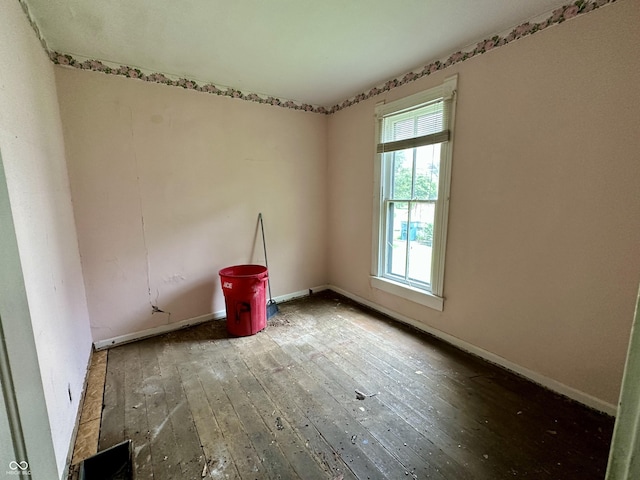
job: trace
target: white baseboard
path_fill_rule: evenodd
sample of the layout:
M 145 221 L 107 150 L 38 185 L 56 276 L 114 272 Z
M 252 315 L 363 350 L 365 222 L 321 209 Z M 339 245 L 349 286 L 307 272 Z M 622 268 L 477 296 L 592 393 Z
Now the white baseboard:
M 329 285 L 323 285 L 311 288 L 306 290 L 302 290 L 295 292 L 279 296 L 274 298 L 276 303 L 281 302 L 286 302 L 294 299 L 303 297 L 329 289 Z
M 226 317 L 226 310 L 221 310 L 212 313 L 148 329 L 94 342 L 94 346 L 96 350 L 102 350 L 128 343 L 175 331 L 200 324 L 209 321 L 222 319 Z M 273 299 L 276 303 L 289 301 L 328 289 L 328 285 L 323 285 L 275 297 Z
M 458 348 L 504 368 L 530 380 L 537 384 L 596 410 L 615 417 L 617 410 L 617 406 L 597 398 L 593 396 L 521 366 L 495 354 L 441 331 L 428 326 L 420 322 L 391 310 L 332 285 L 328 285 L 328 289 L 340 294 L 354 301 L 386 315 L 398 321 L 409 325 L 446 342 Z
M 115 337 L 94 342 L 94 346 L 96 350 L 101 350 L 136 341 L 160 335 L 185 328 L 209 321 L 225 318 L 226 312 L 223 310 L 212 313 L 160 326 Z

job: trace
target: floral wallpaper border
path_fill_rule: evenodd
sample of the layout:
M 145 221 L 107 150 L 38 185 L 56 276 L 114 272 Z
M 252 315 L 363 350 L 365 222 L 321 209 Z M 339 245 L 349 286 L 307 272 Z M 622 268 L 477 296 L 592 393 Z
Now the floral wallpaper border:
M 51 51 L 48 56 L 55 64 L 93 71 L 139 79 L 148 82 L 180 87 L 191 90 L 250 101 L 293 109 L 326 114 L 330 112 L 324 107 L 274 97 L 245 92 L 229 87 L 217 86 L 212 83 L 203 84 L 191 79 L 185 78 L 173 79 L 169 76 L 162 73 L 145 73 L 141 69 L 124 65 L 112 67 L 98 60 L 84 60 L 76 59 L 72 55 Z
M 425 66 L 417 71 L 412 71 L 373 88 L 367 92 L 352 97 L 328 109 L 328 113 L 334 113 L 377 95 L 449 67 L 453 65 L 487 52 L 493 49 L 507 44 L 513 41 L 538 32 L 550 26 L 561 23 L 582 14 L 590 12 L 602 6 L 615 2 L 617 0 L 578 0 L 573 3 L 561 7 L 553 11 L 550 17 L 538 23 L 525 22 L 504 35 L 497 35 L 479 42 L 471 51 L 459 51 L 452 54 L 444 61 L 436 61 Z
M 617 0 L 579 0 L 554 10 L 548 18 L 539 22 L 526 22 L 503 34 L 499 34 L 480 42 L 472 49 L 453 53 L 447 59 L 434 61 L 421 68 L 390 80 L 331 107 L 325 107 L 242 91 L 230 87 L 218 86 L 212 83 L 201 84 L 191 79 L 183 78 L 173 79 L 162 73 L 146 73 L 138 68 L 127 66 L 111 66 L 98 60 L 81 60 L 67 54 L 49 50 L 46 43 L 37 25 L 31 16 L 24 0 L 18 0 L 43 47 L 54 64 L 143 80 L 144 81 L 179 87 L 196 91 L 302 111 L 324 114 L 332 114 L 383 93 L 497 48 L 560 23 L 608 4 L 613 3 Z

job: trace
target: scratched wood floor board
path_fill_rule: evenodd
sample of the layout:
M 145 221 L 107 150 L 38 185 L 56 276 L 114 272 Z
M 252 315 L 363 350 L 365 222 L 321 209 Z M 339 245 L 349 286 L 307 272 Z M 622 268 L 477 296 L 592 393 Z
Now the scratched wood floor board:
M 465 411 L 473 412 L 472 418 L 468 418 L 466 424 L 473 425 L 473 418 L 485 418 L 488 429 L 496 439 L 503 439 L 493 447 L 496 453 L 504 451 L 505 444 L 511 444 L 514 438 L 529 438 L 528 442 L 522 444 L 520 449 L 512 451 L 509 456 L 510 471 L 521 472 L 530 463 L 526 460 L 532 456 L 544 454 L 549 460 L 547 467 L 533 466 L 535 474 L 538 469 L 563 472 L 572 471 L 577 475 L 586 470 L 592 470 L 601 475 L 605 466 L 602 461 L 608 454 L 602 431 L 591 432 L 584 428 L 576 428 L 579 424 L 574 421 L 564 426 L 561 436 L 557 434 L 558 425 L 557 418 L 572 418 L 570 413 L 581 407 L 556 395 L 553 405 L 556 416 L 549 415 L 548 403 L 553 394 L 518 377 L 509 374 L 494 366 L 486 364 L 482 365 L 480 360 L 457 352 L 451 352 L 451 357 L 459 356 L 458 362 L 481 364 L 477 368 L 470 368 L 468 372 L 484 370 L 484 375 L 474 375 L 476 379 L 483 376 L 497 379 L 508 384 L 510 389 L 494 388 L 490 390 L 468 388 L 468 381 L 463 377 L 455 378 L 450 373 L 444 378 L 436 378 L 438 395 L 455 408 L 458 413 L 453 412 L 458 421 L 462 421 Z M 414 364 L 415 359 L 424 349 L 411 349 L 410 362 L 397 349 L 397 342 L 404 340 L 397 337 L 390 343 L 388 330 L 383 337 L 379 337 L 367 346 L 367 339 L 351 344 L 362 355 L 368 355 L 371 350 L 378 360 L 401 367 L 394 372 L 395 377 L 404 378 L 403 384 L 411 385 L 408 376 L 419 364 Z M 362 333 L 353 326 L 358 322 L 354 321 L 337 333 L 333 330 L 326 331 L 324 336 L 339 335 L 347 339 Z M 591 449 L 596 448 L 594 441 L 599 447 L 598 455 L 582 458 L 573 447 L 577 441 Z M 423 398 L 427 384 L 419 383 L 411 388 Z M 582 408 L 584 417 L 588 418 L 594 413 Z M 403 336 L 411 342 L 415 342 L 414 335 Z M 516 394 L 518 385 L 523 386 L 521 394 Z M 442 346 L 446 350 L 452 347 Z M 483 445 L 490 445 L 484 440 Z
M 230 372 L 222 372 L 219 365 L 216 370 L 202 370 L 197 373 L 211 409 L 214 413 L 217 425 L 220 430 L 226 446 L 238 472 L 240 478 L 259 478 L 264 476 L 264 469 L 262 462 L 251 441 L 231 401 L 224 390 L 220 382 L 220 376 L 232 375 Z
M 522 403 L 524 397 L 531 403 L 548 401 L 550 392 L 532 383 L 478 360 L 472 363 L 474 368 L 461 375 L 469 362 L 464 359 L 468 356 L 452 347 L 425 336 L 412 335 L 410 327 L 399 328 L 387 321 L 373 324 L 366 321 L 366 314 L 353 314 L 349 327 L 356 325 L 378 331 L 376 341 L 393 343 L 398 341 L 411 346 L 413 351 L 427 358 L 435 356 L 437 362 L 434 367 L 429 363 L 424 366 L 446 375 L 446 379 L 441 384 L 442 389 L 447 389 L 449 382 L 454 381 L 467 388 L 469 394 L 481 396 L 505 407 L 511 405 L 512 411 L 535 414 L 535 410 Z M 588 441 L 593 440 L 591 447 L 601 447 L 607 443 L 602 431 L 591 432 L 575 421 L 566 426 L 563 438 L 574 439 L 581 436 Z M 576 408 L 576 404 L 556 396 L 559 401 L 555 402 L 554 408 L 559 418 L 570 418 Z M 540 420 L 548 421 L 549 417 L 544 415 L 537 418 L 533 417 L 531 424 L 541 427 Z M 456 360 L 456 369 L 444 369 L 447 358 Z M 583 409 L 584 417 L 595 415 L 589 409 Z M 419 348 L 436 344 L 438 348 Z M 555 420 L 545 427 L 553 429 Z M 469 375 L 475 370 L 475 375 Z M 596 413 L 594 419 L 599 416 Z
M 207 399 L 206 392 L 198 375 L 198 371 L 203 368 L 200 355 L 192 355 L 191 361 L 177 365 L 178 370 L 184 387 L 185 393 L 206 461 L 206 470 L 203 465 L 203 472 L 213 478 L 237 479 L 241 477 L 231 454 L 226 444 L 223 432 Z
M 257 412 L 294 470 L 303 479 L 318 479 L 327 478 L 329 472 L 325 469 L 321 459 L 308 449 L 308 440 L 302 435 L 302 431 L 289 423 L 277 402 L 271 399 L 264 387 L 258 380 L 242 358 L 229 342 L 225 342 L 223 351 L 228 364 L 243 392 L 247 392 L 247 396 L 251 396 L 251 401 Z M 299 422 L 302 419 L 295 419 Z
M 403 354 L 396 352 L 395 356 L 388 352 L 383 353 L 378 349 L 373 353 L 373 345 L 366 345 L 362 339 L 358 342 L 342 343 L 340 349 L 348 351 L 350 355 L 344 355 L 344 359 L 353 371 L 366 372 L 369 376 L 373 375 L 382 382 L 388 381 L 390 375 L 395 379 L 395 384 L 384 386 L 384 394 L 379 396 L 382 400 L 388 395 L 392 395 L 391 403 L 403 405 L 405 411 L 413 410 L 413 415 L 421 419 L 421 424 L 428 425 L 430 431 L 439 431 L 439 444 L 445 451 L 450 453 L 463 464 L 475 465 L 474 471 L 479 472 L 484 461 L 482 455 L 501 450 L 498 439 L 477 416 L 472 404 L 465 408 L 450 399 L 463 398 L 465 392 L 457 392 L 448 398 L 438 394 L 441 384 L 424 377 L 423 373 L 417 374 L 415 365 L 406 363 Z M 482 443 L 486 449 L 485 453 L 468 452 L 467 445 L 472 445 Z M 326 337 L 331 338 L 333 334 L 337 343 L 349 336 L 343 332 L 326 332 Z M 470 415 L 467 410 L 475 412 Z M 456 435 L 451 435 L 452 430 Z
M 598 430 L 599 435 L 589 436 L 586 443 L 588 444 L 590 440 L 594 440 L 599 443 L 600 449 L 597 455 L 586 458 L 574 454 L 572 449 L 559 450 L 558 438 L 568 438 L 564 435 L 552 436 L 548 435 L 545 430 L 540 431 L 543 424 L 539 421 L 542 417 L 547 423 L 546 428 L 553 428 L 554 420 L 545 410 L 548 405 L 542 408 L 544 415 L 531 415 L 531 421 L 527 427 L 523 428 L 526 423 L 527 411 L 521 411 L 517 408 L 523 408 L 523 402 L 526 406 L 528 400 L 527 396 L 520 395 L 510 410 L 511 415 L 500 414 L 499 418 L 494 415 L 490 422 L 500 424 L 512 422 L 512 426 L 519 427 L 514 429 L 515 434 L 506 434 L 507 440 L 511 444 L 514 438 L 529 438 L 532 436 L 530 431 L 537 432 L 538 438 L 541 433 L 545 438 L 541 440 L 534 437 L 533 441 L 525 442 L 519 441 L 520 449 L 511 449 L 509 453 L 510 474 L 518 472 L 518 468 L 528 470 L 530 474 L 540 471 L 545 472 L 549 471 L 554 472 L 559 472 L 560 477 L 573 469 L 577 479 L 582 477 L 580 476 L 585 470 L 593 472 L 593 478 L 601 478 L 606 461 L 608 442 L 605 437 L 610 434 L 610 429 L 606 427 L 602 430 Z M 510 377 L 512 381 L 516 386 L 520 383 L 524 382 L 530 392 L 532 389 L 538 397 L 541 396 L 547 399 L 555 397 L 553 394 L 510 374 L 507 374 L 500 369 L 469 356 L 461 353 L 454 349 L 451 353 L 453 358 L 461 357 L 458 361 L 462 360 L 469 363 L 469 357 L 475 365 L 471 364 L 471 368 L 466 368 L 464 364 L 461 365 L 461 371 L 467 370 L 467 374 L 477 374 L 484 371 L 485 375 L 494 375 L 498 371 L 497 377 Z M 538 465 L 534 462 L 528 461 L 528 465 L 523 465 L 515 461 L 518 457 L 522 458 L 522 450 L 527 450 L 525 458 L 533 458 L 530 456 L 537 456 L 535 447 L 536 443 L 544 449 L 539 452 L 549 460 L 545 466 Z M 553 402 L 553 408 L 563 408 L 568 407 L 569 411 L 582 410 L 582 418 L 588 418 L 594 415 L 593 412 L 576 405 L 571 402 L 567 402 L 556 396 L 554 404 Z M 382 335 L 375 338 L 374 344 L 369 346 L 376 352 L 381 343 L 386 343 L 389 331 L 385 331 Z M 408 339 L 426 337 L 428 344 L 431 339 L 427 336 L 421 335 L 416 336 L 414 331 L 405 327 L 397 329 L 402 332 L 402 330 L 408 330 Z M 504 458 L 504 450 L 505 441 L 496 450 L 496 459 Z M 359 346 L 364 345 L 362 332 L 352 332 L 358 340 L 354 344 Z M 505 392 L 498 389 L 492 404 L 500 405 L 501 400 L 498 395 L 503 395 Z M 437 346 L 438 342 L 433 342 L 437 347 L 435 351 L 441 350 L 447 353 L 447 350 L 453 350 L 450 346 L 443 345 Z M 455 390 L 447 396 L 453 399 L 465 399 L 462 390 L 459 395 L 455 395 Z M 321 335 L 323 343 L 331 333 L 324 329 Z M 462 407 L 475 412 L 473 402 L 466 406 L 463 401 Z M 391 329 L 388 328 L 388 322 L 376 322 L 376 325 L 381 325 L 386 326 L 387 330 L 395 330 L 397 326 Z M 463 381 L 457 382 L 468 390 L 469 386 L 462 376 Z M 342 330 L 350 328 L 351 322 L 341 325 Z M 393 352 L 394 357 L 398 355 L 398 345 L 395 345 Z M 361 353 L 364 358 L 369 355 L 366 349 L 362 349 Z M 445 357 L 444 366 L 452 363 L 450 358 Z M 447 372 L 447 376 L 451 377 L 451 369 L 443 368 L 443 372 Z M 442 382 L 438 385 L 440 389 L 446 390 Z M 604 425 L 611 425 L 610 421 L 606 420 Z M 588 430 L 582 429 L 581 433 L 588 433 Z M 589 422 L 597 426 L 598 421 Z M 415 356 L 415 352 L 411 352 L 411 357 Z M 600 418 L 600 422 L 602 422 L 602 416 L 595 415 Z M 507 401 L 503 407 L 508 406 Z M 409 365 L 413 368 L 416 365 Z M 525 415 L 518 415 L 518 412 Z M 566 416 L 570 419 L 570 414 Z M 579 424 L 579 422 L 574 422 L 574 424 Z M 484 441 L 483 445 L 488 445 Z M 585 466 L 585 462 L 590 465 Z M 430 352 L 434 351 L 431 347 Z M 475 406 L 477 409 L 477 401 Z
M 297 361 L 290 350 L 273 349 L 271 355 L 282 363 L 287 358 L 291 359 L 297 367 L 289 369 L 290 373 L 300 385 L 313 395 L 314 399 L 319 400 L 326 410 L 326 414 L 340 429 L 341 443 L 357 447 L 366 458 L 378 468 L 385 477 L 402 474 L 411 470 L 415 466 L 407 464 L 383 446 L 377 438 L 358 420 L 359 406 L 355 402 L 354 392 L 339 388 L 333 380 L 322 375 L 315 369 L 309 369 L 305 367 L 306 360 Z M 353 440 L 354 436 L 357 441 Z
M 124 437 L 132 440 L 132 444 L 136 446 L 133 451 L 133 461 L 137 479 L 141 480 L 148 479 L 153 479 L 153 468 L 151 460 L 151 449 L 149 443 L 151 437 L 147 414 L 146 398 L 142 388 L 143 382 L 143 376 L 140 358 L 140 344 L 134 344 L 128 350 L 128 354 L 124 360 L 125 379 L 124 386 Z
M 351 444 L 350 439 L 353 434 L 359 435 L 362 439 L 365 435 L 364 429 L 358 427 L 357 422 L 341 411 L 329 397 L 323 392 L 322 387 L 315 385 L 302 375 L 301 369 L 287 357 L 278 360 L 279 354 L 275 351 L 268 351 L 256 356 L 249 352 L 245 354 L 247 359 L 251 357 L 261 365 L 263 370 L 274 372 L 270 380 L 269 387 L 286 392 L 299 409 L 303 409 L 310 423 L 334 449 L 337 459 L 344 462 L 345 466 L 358 478 L 385 478 L 384 471 L 384 466 L 372 460 L 367 454 L 375 456 L 375 451 L 366 452 L 357 444 Z M 372 442 L 371 448 L 377 448 Z
M 203 447 L 210 466 L 209 472 L 211 478 L 257 478 L 264 477 L 264 469 L 262 463 L 229 398 L 223 388 L 223 383 L 232 373 L 225 366 L 218 345 L 228 337 L 224 322 L 214 322 L 208 325 L 186 331 L 185 333 L 192 332 L 191 338 L 197 338 L 195 342 L 191 343 L 191 350 L 194 360 L 187 365 L 192 369 L 199 382 L 207 404 L 213 416 L 194 415 L 202 439 L 208 435 L 212 437 L 210 446 L 203 442 Z
M 103 450 L 111 447 L 125 440 L 124 427 L 125 414 L 124 413 L 124 399 L 125 367 L 124 363 L 127 350 L 122 348 L 115 348 L 108 351 L 107 359 L 107 369 L 105 381 L 105 388 L 103 398 L 103 408 L 101 426 L 99 438 L 98 449 Z
M 323 478 L 341 478 L 345 480 L 351 480 L 356 478 L 339 457 L 339 453 L 330 445 L 317 428 L 308 414 L 310 406 L 304 403 L 295 402 L 295 392 L 291 391 L 286 381 L 282 382 L 282 375 L 277 375 L 286 368 L 270 362 L 264 356 L 264 350 L 254 349 L 250 350 L 242 350 L 235 344 L 246 366 L 254 375 L 271 401 L 278 409 L 284 425 L 288 425 L 295 429 L 304 440 L 306 448 L 319 462 L 327 473 Z
M 390 446 L 399 444 L 406 449 L 404 444 L 418 452 L 429 456 L 431 469 L 425 466 L 426 470 L 435 470 L 429 475 L 437 475 L 439 471 L 450 471 L 455 462 L 421 432 L 429 431 L 431 436 L 438 427 L 436 423 L 428 425 L 407 399 L 400 395 L 395 380 L 386 375 L 377 375 L 373 369 L 363 365 L 362 360 L 349 352 L 345 343 L 335 343 L 324 337 L 319 342 L 310 335 L 304 344 L 298 347 L 303 353 L 308 352 L 308 356 L 324 374 L 332 378 L 332 382 L 340 384 L 344 391 L 350 392 L 349 402 L 356 404 L 354 388 L 356 387 L 366 392 L 385 392 L 360 404 L 370 407 L 377 407 L 375 416 L 363 415 L 363 421 L 368 421 L 372 428 L 378 428 L 380 435 L 386 435 Z M 458 442 L 449 441 L 456 449 L 454 453 L 458 454 Z M 447 431 L 440 431 L 439 436 L 446 435 Z M 390 427 L 380 429 L 380 424 Z
M 230 364 L 237 361 L 234 355 L 229 359 L 229 353 L 234 352 L 227 339 L 221 338 L 211 347 L 215 350 L 214 363 L 208 363 L 208 368 L 216 371 L 219 387 L 224 393 L 233 409 L 237 422 L 237 426 L 244 432 L 247 442 L 255 454 L 255 458 L 252 463 L 258 478 L 286 478 L 282 475 L 292 478 L 305 478 L 297 476 L 303 472 L 297 461 L 287 448 L 285 438 L 277 439 L 276 426 L 271 426 L 274 417 L 266 419 L 261 413 L 265 408 L 256 401 L 253 401 L 253 396 L 260 397 L 260 390 L 246 390 L 241 384 L 246 381 L 248 373 L 245 368 L 234 370 Z
M 147 411 L 147 423 L 150 429 L 148 446 L 150 450 L 153 478 L 159 480 L 178 478 L 181 474 L 181 470 L 176 452 L 176 440 L 170 420 L 171 410 L 167 403 L 164 385 L 166 381 L 162 377 L 156 351 L 157 345 L 157 339 L 151 339 L 138 343 L 143 382 L 141 387 L 144 394 Z M 118 348 L 134 349 L 133 344 Z M 133 444 L 134 451 L 143 446 Z
M 201 474 L 205 466 L 204 454 L 200 442 L 192 413 L 189 408 L 184 386 L 179 375 L 178 366 L 187 362 L 187 352 L 188 340 L 183 344 L 174 340 L 174 335 L 159 337 L 156 347 L 156 351 L 165 393 L 165 399 L 170 412 L 169 420 L 173 428 L 176 444 L 176 452 L 181 470 L 181 478 L 187 480 L 198 480 L 202 478 Z M 192 332 L 185 332 L 187 335 Z
M 365 392 L 383 392 L 380 381 L 368 371 L 361 370 L 355 365 L 344 360 L 341 355 L 331 350 L 325 341 L 313 344 L 313 337 L 309 336 L 305 344 L 297 347 L 290 346 L 282 347 L 288 349 L 296 348 L 301 359 L 308 358 L 307 365 L 313 365 L 312 370 L 314 374 L 323 376 L 349 394 L 347 405 L 351 405 L 359 421 L 395 455 L 402 455 L 406 458 L 411 458 L 411 450 L 423 460 L 418 462 L 414 457 L 408 463 L 423 466 L 430 477 L 439 478 L 441 471 L 447 471 L 448 466 L 453 467 L 454 461 L 444 453 L 420 431 L 417 424 L 408 422 L 406 417 L 393 408 L 401 399 L 388 395 L 377 395 L 362 401 L 355 399 L 355 389 Z M 453 468 L 448 469 L 453 475 Z
M 553 415 L 544 409 L 538 408 L 531 408 L 531 405 L 547 405 L 550 398 L 553 394 L 520 378 L 506 375 L 500 372 L 496 374 L 473 378 L 473 386 L 479 391 L 492 396 L 496 402 L 503 398 L 508 399 L 512 405 L 524 414 L 532 421 L 534 430 L 542 430 L 547 433 L 557 431 L 559 425 L 562 429 L 562 436 L 553 435 L 554 441 L 570 452 L 576 444 L 581 445 L 594 452 L 600 457 L 608 455 L 608 440 L 610 436 L 608 429 L 603 427 L 600 422 L 601 415 L 580 405 L 556 395 L 553 404 Z M 509 392 L 498 398 L 494 392 Z M 530 403 L 523 405 L 521 398 L 529 399 Z M 519 395 L 516 387 L 520 389 Z M 576 415 L 579 410 L 580 414 Z
M 378 387 L 367 391 L 380 392 L 375 401 L 384 404 L 385 410 L 393 411 L 398 417 L 409 421 L 418 428 L 421 435 L 412 437 L 415 450 L 419 450 L 428 442 L 434 443 L 445 455 L 444 463 L 436 466 L 441 470 L 448 470 L 451 463 L 449 459 L 473 472 L 473 478 L 501 478 L 514 475 L 510 470 L 507 475 L 504 467 L 488 468 L 484 454 L 491 456 L 501 450 L 492 436 L 464 412 L 442 401 L 434 403 L 435 397 L 433 390 L 419 388 L 414 380 L 393 378 L 398 383 L 389 384 L 389 375 L 379 370 L 380 366 L 395 377 L 399 377 L 397 369 L 402 367 L 365 358 L 371 348 L 365 348 L 362 352 L 352 350 L 343 343 L 339 350 L 343 351 L 342 356 L 335 351 L 327 351 L 325 355 L 338 366 L 333 372 L 338 372 L 340 367 L 355 380 L 365 381 L 369 379 L 376 381 Z M 469 445 L 484 445 L 484 452 L 480 453 L 469 449 Z M 392 423 L 396 429 L 400 423 L 396 421 Z M 510 462 L 514 463 L 514 455 L 511 455 Z M 310 344 L 315 340 L 309 339 Z
M 394 368 L 394 377 L 402 379 L 401 384 L 411 388 L 411 395 L 416 396 L 407 404 L 411 406 L 419 406 L 423 398 L 429 398 L 431 403 L 439 396 L 451 405 L 452 409 L 447 410 L 440 405 L 442 416 L 437 423 L 441 425 L 453 419 L 455 424 L 468 426 L 457 440 L 463 445 L 483 444 L 486 456 L 490 457 L 487 461 L 495 464 L 496 471 L 522 475 L 525 473 L 539 475 L 541 471 L 573 471 L 576 475 L 585 470 L 584 462 L 589 460 L 574 454 L 573 450 L 558 442 L 558 436 L 550 436 L 542 427 L 546 421 L 546 428 L 553 428 L 553 418 L 541 410 L 536 411 L 534 402 L 527 402 L 533 414 L 523 409 L 522 396 L 508 411 L 503 410 L 509 403 L 507 398 L 483 404 L 492 408 L 492 411 L 482 410 L 493 435 L 489 437 L 477 434 L 490 429 L 481 424 L 474 426 L 478 403 L 465 395 L 463 391 L 447 390 L 444 380 L 436 383 L 437 389 L 441 394 L 435 394 L 427 388 L 427 383 L 416 383 L 408 379 L 416 365 L 408 363 L 407 356 L 398 351 L 390 352 L 385 347 L 386 340 L 379 338 L 368 346 L 366 336 L 358 341 L 349 343 L 350 348 L 365 359 L 376 357 L 376 361 L 371 361 L 371 369 L 382 363 L 388 369 Z M 347 338 L 362 332 L 348 332 L 352 327 L 350 323 L 338 332 L 331 330 L 323 332 L 323 338 L 337 335 Z M 549 460 L 555 460 L 544 467 L 530 463 L 528 459 L 545 454 Z M 519 449 L 508 450 L 514 438 L 529 438 L 529 442 L 521 443 Z M 416 352 L 412 351 L 409 357 L 413 363 Z M 592 465 L 595 471 L 600 472 L 600 466 Z M 509 393 L 497 391 L 507 397 Z M 509 455 L 505 456 L 503 451 L 509 451 Z M 469 361 L 479 361 L 470 357 Z M 502 435 L 497 435 L 497 431 L 502 431 Z M 563 402 L 555 404 L 561 407 Z M 480 471 L 476 465 L 474 471 Z M 473 412 L 467 416 L 466 411 Z M 482 452 L 477 452 L 477 458 Z
M 231 374 L 222 384 L 224 390 L 231 402 L 260 459 L 265 472 L 268 478 L 280 478 L 284 471 L 293 478 L 299 478 L 300 472 L 296 472 L 291 466 L 274 434 L 275 427 L 272 421 L 266 423 L 257 411 L 252 397 L 255 392 L 245 390 L 241 387 L 237 374 Z M 233 373 L 226 360 L 223 357 L 222 362 L 226 371 Z M 225 342 L 221 342 L 220 349 L 226 348 Z
M 488 363 L 358 305 L 331 292 L 279 305 L 280 311 L 265 331 L 252 337 L 228 338 L 224 322 L 214 322 L 109 350 L 100 440 L 101 450 L 127 438 L 132 438 L 137 478 L 156 479 L 237 478 L 241 479 L 288 478 L 343 480 L 393 478 L 500 480 L 508 478 L 587 480 L 603 478 L 614 420 L 589 410 Z M 355 388 L 378 395 L 357 401 Z
M 290 410 L 304 411 L 305 427 L 310 427 L 312 432 L 317 431 L 323 440 L 333 447 L 326 457 L 327 462 L 332 460 L 328 458 L 333 453 L 333 458 L 337 463 L 337 470 L 349 468 L 341 473 L 338 477 L 356 472 L 359 478 L 380 478 L 380 472 L 373 463 L 369 462 L 363 454 L 355 449 L 345 448 L 348 443 L 349 433 L 344 429 L 349 427 L 349 420 L 341 421 L 332 414 L 331 406 L 319 400 L 315 389 L 309 389 L 297 381 L 293 372 L 299 369 L 297 364 L 286 358 L 282 361 L 278 361 L 271 353 L 271 349 L 257 348 L 242 353 L 247 364 L 263 378 L 269 378 L 265 386 L 269 391 L 272 398 L 277 398 L 278 393 L 283 392 L 285 396 L 282 400 L 287 407 L 282 410 L 286 416 Z
M 466 390 L 467 395 L 471 397 L 480 397 L 481 403 L 475 402 L 474 410 L 487 402 L 499 403 L 504 407 L 512 406 L 514 412 L 521 411 L 523 394 L 523 390 L 521 386 L 515 388 L 513 392 L 509 388 L 505 389 L 490 388 L 486 389 L 478 385 L 479 379 L 495 380 L 501 376 L 502 371 L 491 367 L 485 363 L 478 360 L 474 362 L 463 361 L 463 355 L 456 365 L 460 366 L 457 370 L 449 369 L 449 371 L 435 367 L 429 363 L 420 363 L 419 355 L 425 352 L 432 354 L 436 349 L 432 348 L 428 349 L 411 349 L 418 354 L 413 359 L 419 362 L 415 365 L 410 365 L 409 368 L 414 367 L 420 370 L 429 369 L 421 374 L 429 377 L 428 370 L 438 381 L 438 391 L 450 393 L 445 397 L 456 399 L 461 390 Z M 419 339 L 409 334 L 398 338 L 398 333 L 402 330 L 386 328 L 383 337 L 378 337 L 377 341 L 388 342 L 391 336 L 391 347 L 397 341 L 413 343 L 413 345 L 419 347 L 424 345 Z M 531 401 L 535 401 L 537 395 L 541 393 L 548 397 L 549 392 L 534 386 L 525 396 Z M 513 388 L 520 383 L 524 386 L 532 386 L 529 382 L 510 376 L 508 384 Z M 461 354 L 448 347 L 448 355 L 453 358 Z M 462 375 L 465 365 L 471 363 L 478 368 L 468 368 L 466 373 Z M 352 325 L 358 324 L 358 316 L 354 316 L 354 321 Z M 441 345 L 440 349 L 447 349 L 447 345 Z M 473 398 L 468 399 L 473 403 Z
M 361 424 L 404 468 L 396 473 L 426 478 L 446 479 L 434 458 L 429 456 L 431 443 L 416 431 L 405 419 L 386 407 L 379 401 L 380 397 L 371 397 L 366 402 L 355 399 L 354 377 L 342 369 L 338 363 L 331 362 L 325 354 L 326 350 L 317 350 L 306 343 L 298 346 L 285 344 L 281 347 L 287 354 L 296 359 L 301 367 L 320 384 L 330 385 L 337 390 L 347 394 L 334 396 L 346 410 L 350 411 L 353 418 Z M 367 438 L 356 437 L 351 442 L 368 442 Z M 359 389 L 364 389 L 358 384 Z

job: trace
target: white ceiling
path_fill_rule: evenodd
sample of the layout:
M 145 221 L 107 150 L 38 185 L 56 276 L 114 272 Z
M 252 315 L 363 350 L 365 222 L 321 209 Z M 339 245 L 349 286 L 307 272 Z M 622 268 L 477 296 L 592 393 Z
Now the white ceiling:
M 89 59 L 140 68 L 149 73 L 161 73 L 256 93 L 323 106 L 331 106 L 397 76 L 447 56 L 461 49 L 545 14 L 564 4 L 568 0 L 24 0 L 50 50 L 71 55 L 78 59 Z

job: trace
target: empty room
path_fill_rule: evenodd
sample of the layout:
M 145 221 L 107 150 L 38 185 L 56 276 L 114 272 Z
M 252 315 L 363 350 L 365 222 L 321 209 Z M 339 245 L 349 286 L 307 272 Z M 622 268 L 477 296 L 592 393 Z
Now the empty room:
M 640 271 L 640 0 L 332 1 L 291 0 L 87 1 L 1 0 L 0 19 L 0 477 L 46 479 L 171 478 L 316 479 L 639 479 L 637 433 L 640 429 L 640 334 L 634 330 Z

